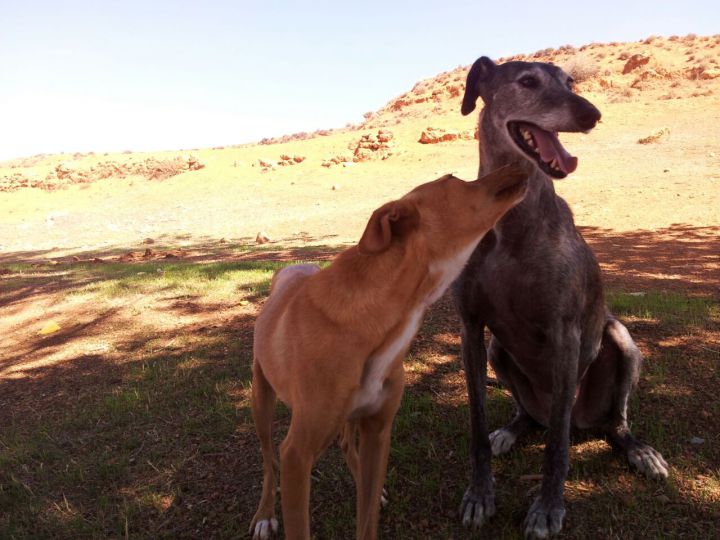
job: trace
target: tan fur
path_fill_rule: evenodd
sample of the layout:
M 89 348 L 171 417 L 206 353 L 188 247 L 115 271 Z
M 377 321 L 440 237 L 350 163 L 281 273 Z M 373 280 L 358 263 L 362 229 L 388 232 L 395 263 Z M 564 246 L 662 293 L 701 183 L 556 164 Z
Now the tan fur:
M 343 451 L 357 487 L 357 538 L 376 538 L 380 499 L 387 467 L 392 422 L 400 404 L 404 383 L 402 360 L 428 306 L 439 297 L 460 272 L 468 257 L 488 229 L 525 194 L 525 175 L 517 169 L 502 169 L 473 182 L 465 182 L 449 175 L 416 188 L 401 199 L 386 204 L 374 212 L 359 244 L 341 253 L 324 271 L 313 265 L 292 266 L 279 271 L 273 279 L 270 295 L 255 325 L 252 410 L 263 454 L 264 480 L 262 499 L 251 525 L 255 539 L 269 538 L 275 531 L 275 470 L 271 434 L 272 416 L 276 395 L 293 410 L 290 428 L 280 450 L 282 509 L 286 538 L 309 539 L 309 515 L 310 471 L 319 454 L 340 434 Z

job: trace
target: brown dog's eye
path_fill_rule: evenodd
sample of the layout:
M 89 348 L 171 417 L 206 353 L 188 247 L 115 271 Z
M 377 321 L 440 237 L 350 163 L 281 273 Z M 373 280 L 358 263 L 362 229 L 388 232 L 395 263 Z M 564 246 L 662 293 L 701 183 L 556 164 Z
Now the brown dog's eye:
M 572 77 L 568 77 L 566 84 L 567 84 L 568 89 L 573 90 L 574 90 L 575 81 Z
M 533 89 L 538 87 L 539 83 L 538 79 L 535 76 L 527 75 L 518 80 L 519 84 L 526 88 Z

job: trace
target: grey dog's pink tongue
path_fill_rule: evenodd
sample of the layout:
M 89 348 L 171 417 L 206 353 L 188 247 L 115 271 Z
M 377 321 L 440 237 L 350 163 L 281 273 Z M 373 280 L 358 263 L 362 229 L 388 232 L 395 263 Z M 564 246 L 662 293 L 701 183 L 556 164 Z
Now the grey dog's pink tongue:
M 569 174 L 575 171 L 578 163 L 578 159 L 567 152 L 558 139 L 556 134 L 541 129 L 535 126 L 528 126 L 535 140 L 541 158 L 544 162 L 549 163 L 556 157 L 560 169 L 565 173 Z

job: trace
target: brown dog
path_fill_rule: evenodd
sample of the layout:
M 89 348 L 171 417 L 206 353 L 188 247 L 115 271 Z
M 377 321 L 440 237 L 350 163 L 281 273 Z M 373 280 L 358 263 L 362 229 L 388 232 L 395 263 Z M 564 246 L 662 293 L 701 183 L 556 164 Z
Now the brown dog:
M 262 448 L 264 475 L 262 498 L 250 528 L 255 540 L 265 539 L 277 532 L 278 524 L 274 517 L 275 495 L 275 463 L 271 431 L 276 395 L 292 409 L 291 424 L 280 450 L 282 510 L 286 538 L 310 539 L 309 506 L 311 468 L 319 456 L 342 430 L 341 445 L 357 487 L 357 538 L 376 538 L 380 501 L 386 472 L 393 419 L 399 407 L 404 385 L 403 358 L 428 306 L 438 299 L 461 271 L 475 247 L 496 221 L 525 195 L 527 175 L 517 168 L 502 168 L 476 181 L 466 182 L 449 175 L 417 187 L 401 199 L 387 203 L 373 213 L 358 245 L 339 254 L 330 267 L 323 270 L 313 264 L 286 267 L 274 275 L 269 296 L 255 324 L 252 399 L 253 417 Z

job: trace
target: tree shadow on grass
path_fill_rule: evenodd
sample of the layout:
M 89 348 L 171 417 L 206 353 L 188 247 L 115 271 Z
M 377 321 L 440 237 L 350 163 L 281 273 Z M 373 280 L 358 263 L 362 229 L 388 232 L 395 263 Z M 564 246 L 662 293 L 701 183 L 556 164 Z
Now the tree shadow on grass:
M 38 360 L 0 381 L 0 531 L 4 536 L 70 538 L 130 536 L 145 538 L 243 538 L 260 496 L 262 462 L 248 407 L 254 309 L 233 311 L 221 320 L 195 320 L 161 332 L 136 326 L 112 313 L 95 324 L 79 323 L 49 340 L 36 338 L 2 358 L 4 365 L 20 362 L 24 354 Z M 714 341 L 720 330 L 714 320 L 695 327 L 658 320 L 632 319 L 627 324 L 647 357 L 643 378 L 630 408 L 634 431 L 664 453 L 674 470 L 669 485 L 650 482 L 629 472 L 624 459 L 588 433 L 574 433 L 565 532 L 567 538 L 673 536 L 687 532 L 709 538 L 720 522 L 706 479 L 720 459 L 718 399 L 708 390 L 719 385 Z M 456 511 L 468 479 L 469 415 L 459 353 L 459 321 L 447 296 L 430 310 L 406 364 L 408 385 L 396 423 L 387 482 L 392 502 L 381 516 L 381 534 L 387 538 L 466 538 Z M 673 228 L 654 236 L 585 229 L 585 233 L 604 267 L 607 285 L 615 291 L 649 291 L 661 289 L 713 298 L 717 287 L 716 228 Z M 525 476 L 541 473 L 544 433 L 538 432 L 493 463 L 497 483 L 498 513 L 481 533 L 486 538 L 517 538 L 538 482 Z M 344 538 L 354 536 L 354 487 L 338 450 L 333 447 L 318 464 L 311 505 L 313 529 L 317 538 Z M 0 292 L 0 315 L 23 308 L 39 296 L 71 291 L 88 285 L 88 280 L 105 281 L 145 271 L 140 264 L 171 266 L 173 262 L 120 264 L 115 274 L 108 269 L 42 288 L 49 276 L 39 277 L 34 289 L 29 284 Z M 270 270 L 276 262 L 328 258 L 336 248 L 311 253 L 295 248 L 236 254 L 198 272 L 214 280 L 248 262 Z M 108 352 L 79 351 L 59 364 L 41 362 L 53 351 L 60 351 L 82 335 L 101 336 L 111 322 L 123 331 L 123 338 Z M 172 316 L 221 314 L 227 308 L 192 295 L 174 295 L 158 307 Z M 514 404 L 506 389 L 488 388 L 488 424 L 493 430 L 511 419 Z M 281 441 L 289 416 L 288 410 L 278 407 L 275 439 Z M 704 436 L 708 444 L 698 448 L 687 443 L 691 435 Z M 261 287 L 250 303 L 259 303 L 266 291 Z M 678 256 L 692 264 L 676 265 Z M 619 317 L 635 316 L 630 308 Z

